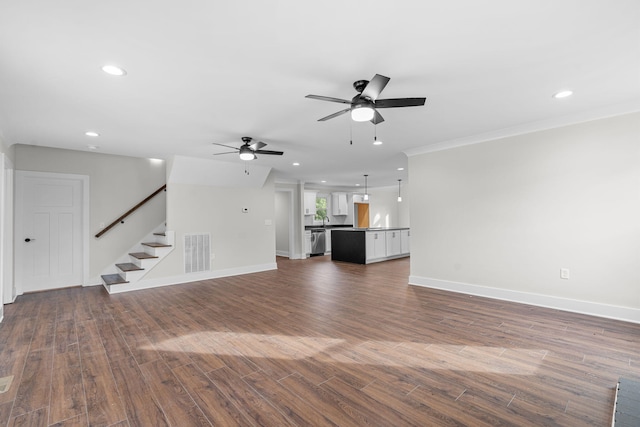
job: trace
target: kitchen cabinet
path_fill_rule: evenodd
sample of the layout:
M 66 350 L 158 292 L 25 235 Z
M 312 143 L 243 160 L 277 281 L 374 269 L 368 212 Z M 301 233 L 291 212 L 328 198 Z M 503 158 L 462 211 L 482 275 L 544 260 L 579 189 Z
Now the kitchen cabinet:
M 329 229 L 328 228 L 325 232 L 325 253 L 331 253 L 331 230 Z
M 305 191 L 304 194 L 304 215 L 315 215 L 316 213 L 316 200 L 317 192 L 309 191 Z
M 386 257 L 386 232 L 382 231 L 368 231 L 365 238 L 366 256 L 367 263 L 368 261 Z
M 401 254 L 401 232 L 402 231 L 398 230 L 385 231 L 386 255 L 388 257 L 395 256 Z
M 410 252 L 410 230 L 408 229 L 404 229 L 406 230 L 401 230 L 401 253 L 404 254 L 409 254 Z
M 310 255 L 311 251 L 311 231 L 309 230 L 305 230 L 305 236 L 304 234 L 305 242 L 305 253 L 308 257 Z
M 332 215 L 337 216 L 343 216 L 348 215 L 348 211 L 347 194 L 345 193 L 332 193 Z

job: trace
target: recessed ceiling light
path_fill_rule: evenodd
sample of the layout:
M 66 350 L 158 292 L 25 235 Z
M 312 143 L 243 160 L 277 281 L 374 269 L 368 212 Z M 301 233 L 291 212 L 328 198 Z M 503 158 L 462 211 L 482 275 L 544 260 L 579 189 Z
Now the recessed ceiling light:
M 360 184 L 358 183 L 356 184 L 354 185 L 356 186 L 360 186 Z
M 115 76 L 122 76 L 126 75 L 126 71 L 124 69 L 114 65 L 103 65 L 102 70 L 106 73 Z
M 398 167 L 397 170 L 399 171 L 403 171 L 404 169 L 404 167 Z
M 87 148 L 90 150 L 96 150 L 100 147 L 96 145 L 87 145 Z
M 328 181 L 325 180 L 321 180 L 321 183 L 325 183 Z
M 295 162 L 291 164 L 294 166 L 300 166 L 300 163 L 299 162 Z
M 100 135 L 96 132 L 92 131 L 89 131 L 85 132 L 85 135 L 91 137 L 97 137 Z
M 554 94 L 553 97 L 557 99 L 565 98 L 571 96 L 573 93 L 573 91 L 569 90 L 562 90 L 564 91 L 560 91 Z

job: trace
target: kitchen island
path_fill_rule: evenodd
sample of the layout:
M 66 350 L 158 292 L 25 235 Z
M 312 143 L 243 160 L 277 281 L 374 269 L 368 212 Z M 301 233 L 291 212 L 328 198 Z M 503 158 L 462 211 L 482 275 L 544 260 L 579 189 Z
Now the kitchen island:
M 341 261 L 362 264 L 366 264 L 388 260 L 408 256 L 410 255 L 410 228 L 352 228 L 350 229 L 334 229 L 331 234 L 332 246 L 331 257 L 332 261 Z

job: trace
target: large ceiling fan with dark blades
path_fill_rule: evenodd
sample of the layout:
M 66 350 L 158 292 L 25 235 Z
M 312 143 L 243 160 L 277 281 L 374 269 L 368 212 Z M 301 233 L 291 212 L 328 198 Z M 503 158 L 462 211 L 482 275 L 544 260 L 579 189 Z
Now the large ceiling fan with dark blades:
M 238 153 L 241 160 L 250 160 L 257 159 L 257 154 L 262 155 L 283 155 L 282 151 L 265 150 L 261 149 L 266 146 L 266 143 L 259 141 L 255 141 L 250 137 L 242 137 L 243 144 L 239 147 L 235 147 L 223 144 L 215 143 L 212 144 L 232 149 L 235 151 L 218 153 L 214 153 L 214 155 L 218 155 Z
M 364 80 L 355 81 L 353 85 L 358 94 L 350 100 L 324 96 L 314 95 L 307 95 L 306 98 L 339 103 L 349 104 L 350 107 L 319 119 L 318 121 L 325 121 L 339 116 L 350 111 L 353 121 L 370 121 L 375 124 L 382 123 L 384 119 L 377 110 L 381 108 L 395 108 L 400 107 L 423 106 L 427 98 L 410 98 L 378 99 L 379 95 L 389 82 L 390 78 L 377 74 L 370 81 Z

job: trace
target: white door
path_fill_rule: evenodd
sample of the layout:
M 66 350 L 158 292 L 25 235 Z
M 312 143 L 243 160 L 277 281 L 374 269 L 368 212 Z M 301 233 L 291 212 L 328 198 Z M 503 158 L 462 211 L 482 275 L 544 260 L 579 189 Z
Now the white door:
M 15 236 L 16 258 L 16 282 L 23 293 L 72 286 L 82 285 L 84 265 L 83 253 L 84 233 L 84 196 L 88 178 L 75 175 L 52 174 L 18 171 L 16 175 L 16 231 Z

